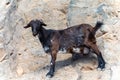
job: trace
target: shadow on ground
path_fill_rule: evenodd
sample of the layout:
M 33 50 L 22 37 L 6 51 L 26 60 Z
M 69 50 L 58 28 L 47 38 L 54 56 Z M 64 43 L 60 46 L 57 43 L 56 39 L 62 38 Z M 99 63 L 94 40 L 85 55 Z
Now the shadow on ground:
M 74 61 L 73 62 L 72 57 L 68 57 L 67 59 L 56 61 L 56 71 L 67 66 L 71 66 L 70 65 L 73 67 L 77 67 L 75 66 L 79 64 L 80 66 L 84 65 L 83 66 L 87 64 L 96 65 L 97 67 L 97 59 L 95 55 L 89 54 L 90 55 L 82 56 L 78 56 L 80 57 L 76 60 Z M 49 70 L 50 66 L 48 65 L 50 64 L 46 65 L 43 67 L 36 70 L 36 71 L 40 70 L 39 71 L 43 69 L 45 70 Z M 64 53 L 63 55 L 65 55 Z M 59 56 L 58 55 L 58 57 L 59 57 Z

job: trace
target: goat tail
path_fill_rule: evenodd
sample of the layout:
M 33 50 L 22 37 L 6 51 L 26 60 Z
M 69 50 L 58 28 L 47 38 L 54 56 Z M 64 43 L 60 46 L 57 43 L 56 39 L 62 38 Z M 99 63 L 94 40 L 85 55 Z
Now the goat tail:
M 98 29 L 101 28 L 102 24 L 103 26 L 103 22 L 98 21 L 93 29 L 92 34 L 95 35 Z
M 89 37 L 88 35 L 89 40 L 91 40 L 95 38 L 95 35 L 98 29 L 101 28 L 102 24 L 103 26 L 103 22 L 98 21 L 92 31 L 90 31 Z

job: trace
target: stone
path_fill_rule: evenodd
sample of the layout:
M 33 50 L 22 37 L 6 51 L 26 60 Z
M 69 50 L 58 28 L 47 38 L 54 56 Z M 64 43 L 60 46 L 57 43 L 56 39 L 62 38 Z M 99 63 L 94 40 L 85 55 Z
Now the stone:
M 0 80 L 47 80 L 45 76 L 49 69 L 49 63 L 51 58 L 50 55 L 46 54 L 45 53 L 37 37 L 33 37 L 31 31 L 31 29 L 25 29 L 23 28 L 27 23 L 33 19 L 42 19 L 48 26 L 44 27 L 47 29 L 64 29 L 71 26 L 76 25 L 83 23 L 87 23 L 93 26 L 94 27 L 97 21 L 103 21 L 104 25 L 98 30 L 96 34 L 97 42 L 98 47 L 102 54 L 106 62 L 106 67 L 104 71 L 97 71 L 96 66 L 97 68 L 97 62 L 96 55 L 91 55 L 87 57 L 81 57 L 79 61 L 71 62 L 71 54 L 58 54 L 58 57 L 56 63 L 56 71 L 55 76 L 51 79 L 56 80 L 90 80 L 88 79 L 97 80 L 119 80 L 119 75 L 116 73 L 119 73 L 119 67 L 120 65 L 118 63 L 120 62 L 119 58 L 120 54 L 119 55 L 120 49 L 119 50 L 120 44 L 119 45 L 120 40 L 120 5 L 120 0 L 65 0 L 0 0 L 0 62 Z
M 20 66 L 18 66 L 16 71 L 18 75 L 18 76 L 22 76 L 24 72 L 22 67 Z
M 116 65 L 118 66 L 112 66 L 111 69 L 112 71 L 111 76 L 112 76 L 111 80 L 119 80 L 120 78 L 119 74 L 118 74 L 120 71 L 120 65 Z

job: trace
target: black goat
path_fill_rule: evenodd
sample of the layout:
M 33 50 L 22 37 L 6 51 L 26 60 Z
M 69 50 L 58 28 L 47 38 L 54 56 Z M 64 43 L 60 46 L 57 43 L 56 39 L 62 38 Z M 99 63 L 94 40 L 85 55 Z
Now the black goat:
M 86 24 L 82 24 L 70 27 L 66 29 L 62 30 L 58 30 L 46 29 L 42 27 L 44 26 L 48 26 L 41 20 L 33 20 L 29 22 L 24 28 L 28 28 L 31 27 L 32 29 L 33 36 L 39 35 L 38 36 L 38 37 L 46 53 L 50 53 L 51 55 L 51 63 L 49 73 L 48 71 L 47 76 L 52 77 L 54 75 L 55 67 L 55 63 L 57 52 L 62 49 L 66 49 L 69 52 L 73 54 L 74 54 L 73 49 L 74 48 L 80 48 L 83 54 L 84 47 L 86 47 L 92 49 L 97 56 L 98 60 L 98 68 L 102 68 L 101 69 L 105 68 L 105 62 L 100 51 L 99 50 L 96 44 L 96 40 L 95 35 L 96 31 L 104 24 L 101 22 L 97 22 L 95 27 L 90 26 L 92 25 Z

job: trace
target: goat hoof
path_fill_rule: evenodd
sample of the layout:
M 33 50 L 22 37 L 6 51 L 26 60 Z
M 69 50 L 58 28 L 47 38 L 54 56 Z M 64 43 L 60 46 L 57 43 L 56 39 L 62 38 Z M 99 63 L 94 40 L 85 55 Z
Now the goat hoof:
M 100 65 L 99 67 L 98 65 L 98 70 L 104 70 L 105 66 L 104 65 Z
M 97 68 L 98 71 L 105 71 L 105 68 L 101 69 L 102 68 Z
M 101 71 L 105 71 L 105 68 L 104 68 L 102 69 L 101 70 Z
M 53 73 L 49 72 L 45 75 L 49 78 L 52 78 L 53 77 Z
M 100 71 L 101 71 L 101 68 L 98 67 L 97 70 Z

